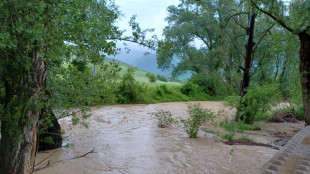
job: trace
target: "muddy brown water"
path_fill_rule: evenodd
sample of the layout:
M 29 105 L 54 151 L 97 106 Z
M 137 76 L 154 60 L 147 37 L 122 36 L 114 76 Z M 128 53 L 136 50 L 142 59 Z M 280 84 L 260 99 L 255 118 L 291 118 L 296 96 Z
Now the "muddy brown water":
M 229 174 L 240 173 L 238 174 L 258 173 L 263 164 L 275 154 L 277 150 L 264 147 L 237 145 L 239 146 L 232 146 L 226 145 L 211 137 L 212 135 L 201 131 L 196 139 L 190 139 L 181 127 L 176 126 L 169 128 L 158 128 L 156 124 L 156 119 L 151 117 L 151 113 L 156 111 L 156 109 L 163 109 L 171 111 L 174 117 L 187 117 L 187 106 L 185 102 L 177 102 L 173 103 L 167 103 L 144 105 L 126 105 L 106 106 L 92 110 L 92 116 L 88 119 L 89 129 L 82 126 L 77 126 L 70 128 L 71 123 L 69 118 L 59 120 L 63 130 L 66 130 L 67 141 L 73 145 L 71 146 L 37 154 L 36 162 L 38 163 L 50 155 L 53 155 L 43 162 L 36 166 L 37 169 L 45 166 L 49 163 L 49 167 L 35 172 L 37 174 L 68 174 L 72 173 L 77 174 L 142 174 L 188 173 L 199 174 L 212 173 L 221 174 Z M 223 107 L 223 102 L 200 102 L 204 107 L 216 112 Z M 58 161 L 82 155 L 92 150 L 95 147 L 95 152 L 81 158 L 59 162 Z

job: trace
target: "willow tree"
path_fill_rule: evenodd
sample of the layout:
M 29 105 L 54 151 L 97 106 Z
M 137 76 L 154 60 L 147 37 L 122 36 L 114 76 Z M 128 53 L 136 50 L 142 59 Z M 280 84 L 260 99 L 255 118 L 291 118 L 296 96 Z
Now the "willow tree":
M 119 13 L 112 1 L 100 0 L 57 0 L 53 1 L 43 0 L 5 0 L 0 2 L 0 64 L 1 92 L 0 117 L 1 123 L 0 160 L 0 172 L 6 174 L 17 174 L 32 173 L 34 165 L 37 146 L 37 141 L 38 123 L 42 115 L 42 108 L 46 107 L 46 100 L 47 96 L 45 92 L 46 84 L 46 79 L 49 65 L 55 61 L 61 61 L 66 55 L 79 53 L 92 57 L 102 57 L 102 54 L 109 55 L 116 53 L 115 43 L 108 38 L 116 38 L 121 34 L 114 25 Z
M 169 15 L 166 19 L 169 24 L 164 30 L 165 39 L 158 44 L 157 57 L 158 66 L 163 69 L 167 69 L 172 68 L 175 75 L 179 75 L 191 71 L 194 75 L 192 79 L 195 83 L 205 87 L 205 92 L 211 95 L 221 95 L 231 92 L 231 87 L 235 86 L 234 90 L 239 87 L 239 83 L 235 83 L 238 77 L 231 75 L 230 71 L 235 71 L 238 66 L 230 64 L 228 66 L 227 62 L 237 62 L 239 55 L 235 56 L 236 55 L 231 42 L 238 45 L 239 39 L 232 39 L 240 30 L 234 26 L 231 21 L 227 24 L 227 19 L 230 14 L 234 13 L 234 8 L 238 8 L 238 4 L 234 1 L 222 0 L 206 0 L 202 1 L 192 0 L 187 0 L 182 2 L 177 6 L 170 6 L 168 9 Z M 227 33 L 233 32 L 236 31 L 230 39 Z M 225 24 L 230 27 L 225 28 Z M 196 43 L 202 43 L 199 45 Z
M 293 34 L 298 36 L 300 43 L 300 51 L 299 51 L 301 82 L 302 89 L 303 103 L 305 115 L 305 124 L 310 126 L 310 1 L 306 0 L 292 0 L 287 8 L 284 1 L 269 0 L 267 1 L 260 1 L 257 4 L 255 1 L 251 0 L 251 2 L 256 9 L 273 19 L 276 23 L 289 32 Z

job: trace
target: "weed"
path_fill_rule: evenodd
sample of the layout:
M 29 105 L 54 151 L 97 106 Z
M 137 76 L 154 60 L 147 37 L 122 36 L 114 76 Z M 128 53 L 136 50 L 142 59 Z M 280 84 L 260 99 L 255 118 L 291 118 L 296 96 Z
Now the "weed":
M 235 135 L 234 132 L 230 132 L 232 133 L 226 134 L 222 137 L 223 139 L 232 140 L 233 139 Z
M 235 149 L 233 148 L 231 148 L 230 151 L 230 155 L 233 155 L 235 153 Z
M 250 138 L 244 135 L 240 137 L 235 140 L 245 141 L 252 140 Z

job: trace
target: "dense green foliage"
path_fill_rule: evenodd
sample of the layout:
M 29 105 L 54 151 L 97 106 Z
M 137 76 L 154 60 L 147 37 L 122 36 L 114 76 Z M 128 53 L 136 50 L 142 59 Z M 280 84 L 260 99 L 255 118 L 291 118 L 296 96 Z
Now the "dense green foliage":
M 102 60 L 103 56 L 99 56 L 99 51 L 108 55 L 115 54 L 115 43 L 112 41 L 107 41 L 107 39 L 121 34 L 113 24 L 117 18 L 119 13 L 114 4 L 108 1 L 77 1 L 73 3 L 65 1 L 23 1 L 16 3 L 13 1 L 2 1 L 0 4 L 0 11 L 1 15 L 0 19 L 2 26 L 0 30 L 0 53 L 1 57 L 0 66 L 0 74 L 1 80 L 4 84 L 0 87 L 4 91 L 4 95 L 1 99 L 0 114 L 1 121 L 6 123 L 10 129 L 9 131 L 11 136 L 19 139 L 23 136 L 22 125 L 27 124 L 32 121 L 27 118 L 27 111 L 32 110 L 39 110 L 47 105 L 46 101 L 49 94 L 45 97 L 45 92 L 41 91 L 36 101 L 31 100 L 35 88 L 33 80 L 37 66 L 33 56 L 35 51 L 40 51 L 39 57 L 43 59 L 50 70 L 56 69 L 64 60 L 68 59 L 70 55 L 83 55 L 84 58 L 94 62 Z M 106 28 L 106 30 L 98 30 L 98 28 Z M 49 80 L 53 80 L 53 76 L 49 76 Z M 81 84 L 75 84 L 79 89 Z M 82 5 L 84 10 L 80 11 Z M 35 106 L 31 103 L 38 103 Z M 88 14 L 91 9 L 92 13 Z M 106 20 L 98 20 L 103 18 Z
M 277 104 L 279 101 L 279 90 L 277 85 L 266 85 L 262 86 L 253 86 L 249 87 L 246 95 L 240 100 L 240 96 L 231 96 L 226 98 L 226 105 L 237 108 L 240 108 L 237 113 L 238 116 L 245 115 L 246 115 L 244 120 L 247 124 L 248 123 L 252 124 L 257 116 L 260 115 L 260 116 L 265 114 L 271 108 L 272 104 Z M 245 106 L 245 101 L 247 101 Z
M 194 75 L 190 78 L 190 82 L 199 86 L 203 93 L 212 96 L 219 96 L 240 95 L 245 89 L 241 88 L 241 82 L 245 66 L 244 59 L 247 51 L 243 48 L 247 41 L 248 28 L 248 14 L 256 14 L 254 33 L 254 44 L 252 56 L 249 81 L 251 88 L 258 87 L 254 90 L 261 90 L 267 84 L 271 85 L 278 84 L 280 88 L 276 91 L 281 91 L 281 96 L 284 100 L 289 101 L 296 97 L 295 92 L 290 89 L 300 86 L 299 61 L 299 44 L 298 39 L 301 39 L 301 35 L 297 36 L 297 34 L 304 32 L 309 34 L 309 10 L 305 9 L 309 6 L 309 1 L 300 1 L 294 0 L 289 3 L 285 3 L 282 1 L 260 1 L 250 0 L 244 1 L 210 0 L 202 1 L 187 0 L 180 2 L 178 6 L 170 6 L 168 9 L 169 15 L 166 19 L 169 24 L 164 30 L 165 38 L 159 42 L 158 46 L 157 55 L 158 66 L 163 69 L 173 69 L 173 75 L 177 76 L 183 74 L 190 73 Z M 237 118 L 240 116 L 250 123 L 255 119 L 255 115 L 262 115 L 263 111 L 257 108 L 262 107 L 269 105 L 267 101 L 263 101 L 255 108 L 252 107 L 255 102 L 268 98 L 267 94 L 263 91 L 263 98 L 260 98 L 260 93 L 255 96 L 251 94 L 247 96 L 248 99 L 239 98 L 238 112 Z M 192 93 L 197 87 L 187 83 L 182 92 L 183 94 Z M 299 94 L 297 95 L 301 101 L 300 90 L 298 90 Z M 265 106 L 259 105 L 266 102 Z M 254 103 L 247 103 L 248 100 Z M 177 66 L 174 62 L 178 62 Z M 296 20 L 296 23 L 291 22 Z M 292 35 L 289 32 L 296 34 Z
M 133 76 L 133 69 L 128 69 L 126 73 L 124 74 L 117 90 L 118 98 L 118 102 L 123 104 L 136 103 L 148 103 L 149 101 L 149 92 L 148 88 L 145 84 L 141 84 L 134 79 Z
M 151 83 L 156 82 L 157 78 L 157 76 L 155 74 L 151 73 L 147 73 L 146 75 Z
M 54 108 L 65 108 L 80 107 L 95 106 L 111 104 L 125 104 L 148 103 L 168 102 L 177 101 L 190 101 L 209 100 L 213 98 L 205 94 L 201 94 L 198 90 L 190 93 L 184 93 L 184 89 L 189 87 L 187 85 L 181 86 L 171 86 L 169 83 L 155 86 L 149 86 L 154 83 L 147 83 L 138 81 L 134 77 L 135 70 L 129 67 L 123 74 L 121 69 L 116 65 L 106 64 L 98 67 L 100 70 L 94 78 L 91 68 L 87 66 L 83 72 L 79 71 L 77 67 L 71 65 L 65 66 L 54 71 L 49 71 L 49 76 L 53 76 L 53 80 L 48 80 L 48 91 L 51 91 L 50 96 L 50 105 Z

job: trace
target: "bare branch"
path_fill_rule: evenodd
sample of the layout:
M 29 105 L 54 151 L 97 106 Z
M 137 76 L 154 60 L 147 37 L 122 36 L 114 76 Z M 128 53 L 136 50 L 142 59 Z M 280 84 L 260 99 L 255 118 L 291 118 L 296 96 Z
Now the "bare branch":
M 240 12 L 235 14 L 234 14 L 229 17 L 226 22 L 224 26 L 226 29 L 226 26 L 228 23 L 230 19 L 231 18 L 232 18 L 236 21 L 233 17 L 236 16 L 243 14 L 247 14 L 247 12 Z M 243 25 L 242 28 L 244 28 Z
M 50 162 L 49 160 L 46 166 L 34 169 L 34 172 L 36 172 L 43 169 L 50 167 L 52 167 L 54 164 L 59 163 L 65 161 L 76 159 L 81 158 L 87 156 L 87 155 L 93 153 L 97 153 L 93 151 L 96 149 L 94 147 L 92 150 L 82 155 L 67 159 L 65 159 L 53 162 L 54 163 L 50 163 Z M 48 157 L 52 156 L 55 152 L 53 154 Z M 43 160 L 43 161 L 47 159 L 47 158 Z M 40 164 L 42 162 L 41 160 Z
M 38 163 L 34 165 L 37 166 L 39 165 L 46 160 L 52 156 L 57 152 L 61 150 L 57 150 L 55 151 L 51 154 L 39 162 L 40 163 Z M 48 164 L 49 164 L 49 163 L 48 162 Z

